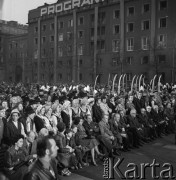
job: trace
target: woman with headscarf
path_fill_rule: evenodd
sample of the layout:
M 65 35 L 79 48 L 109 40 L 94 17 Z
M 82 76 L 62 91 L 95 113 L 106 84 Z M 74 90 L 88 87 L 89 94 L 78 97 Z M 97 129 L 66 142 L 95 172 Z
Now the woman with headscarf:
M 64 124 L 65 122 L 66 128 L 66 129 L 70 129 L 70 128 L 72 124 L 72 114 L 71 105 L 70 101 L 66 100 L 65 100 L 62 107 L 61 116 L 63 120 Z
M 53 105 L 52 108 L 52 115 L 51 119 L 54 127 L 57 127 L 57 125 L 59 122 L 63 122 L 61 115 L 61 105 Z
M 37 108 L 35 117 L 34 118 L 34 122 L 36 131 L 38 134 L 41 129 L 46 127 L 45 124 L 44 116 L 45 110 L 45 108 L 41 105 L 40 104 Z

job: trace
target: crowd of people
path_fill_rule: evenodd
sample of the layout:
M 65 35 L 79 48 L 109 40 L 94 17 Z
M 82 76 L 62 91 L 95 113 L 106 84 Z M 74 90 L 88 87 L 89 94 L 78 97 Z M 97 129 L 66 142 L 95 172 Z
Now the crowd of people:
M 1 83 L 0 90 L 0 149 L 7 148 L 4 157 L 4 168 L 1 170 L 6 178 L 10 179 L 27 180 L 53 180 L 60 179 L 61 176 L 70 176 L 73 170 L 80 169 L 91 165 L 98 166 L 97 159 L 101 160 L 105 157 L 111 157 L 120 156 L 122 152 L 126 152 L 144 145 L 156 139 L 175 132 L 176 104 L 176 86 L 163 86 L 160 92 L 154 91 L 153 93 L 149 88 L 138 91 L 134 90 L 126 93 L 124 89 L 119 95 L 116 91 L 112 93 L 109 87 L 97 87 L 96 90 L 92 87 L 87 85 L 65 86 L 52 86 L 35 84 L 29 85 L 18 84 L 16 85 L 9 85 L 5 83 Z

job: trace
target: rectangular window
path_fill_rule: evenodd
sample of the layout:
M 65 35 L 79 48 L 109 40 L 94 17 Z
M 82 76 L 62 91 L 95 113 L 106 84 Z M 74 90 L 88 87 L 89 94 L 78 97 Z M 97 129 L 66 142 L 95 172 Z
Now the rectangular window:
M 95 23 L 94 22 L 95 17 L 93 13 L 92 15 L 91 13 L 90 18 L 91 23 Z
M 148 20 L 146 20 L 142 22 L 142 30 L 149 30 L 150 28 L 150 21 Z
M 72 33 L 71 32 L 67 32 L 67 40 L 71 40 L 72 38 Z
M 46 49 L 44 49 L 46 48 L 42 49 L 42 53 L 41 51 L 42 57 L 46 57 Z
M 105 40 L 99 40 L 101 41 L 97 41 L 97 49 L 101 50 L 105 50 Z
M 71 20 L 68 20 L 68 27 L 73 27 L 73 19 L 69 19 Z
M 34 32 L 37 33 L 38 32 L 38 28 L 37 25 L 34 29 Z
M 97 65 L 100 66 L 102 65 L 102 59 L 101 58 L 97 58 Z
M 146 13 L 150 11 L 150 4 L 144 4 L 143 7 L 143 13 Z
M 120 26 L 118 25 L 114 25 L 113 28 L 113 34 L 115 35 L 119 34 L 120 30 Z
M 64 27 L 64 22 L 63 21 L 59 21 L 59 29 L 63 29 Z
M 84 17 L 80 17 L 78 21 L 78 25 L 83 25 L 84 23 Z
M 79 44 L 78 49 L 78 55 L 83 55 L 83 44 Z
M 166 55 L 158 55 L 158 63 L 165 63 L 166 61 Z
M 161 34 L 159 35 L 158 36 L 158 47 L 166 48 L 167 44 L 167 35 L 165 34 Z
M 113 40 L 112 43 L 112 51 L 114 52 L 118 52 L 119 51 L 119 47 L 120 43 L 119 40 Z
M 63 56 L 63 48 L 62 47 L 58 47 L 58 56 L 61 57 Z
M 149 38 L 147 37 L 142 37 L 141 40 L 142 50 L 148 50 L 149 48 Z
M 127 16 L 133 16 L 135 12 L 135 8 L 133 7 L 129 7 L 127 12 Z
M 106 23 L 105 22 L 106 14 L 105 12 L 99 12 L 98 17 L 98 22 L 102 24 Z
M 63 41 L 63 33 L 60 33 L 58 36 L 58 40 L 59 42 Z
M 79 62 L 80 67 L 83 63 L 83 60 L 81 58 L 79 61 Z
M 72 47 L 73 46 L 69 45 L 67 47 L 67 52 L 69 55 L 72 51 Z
M 46 37 L 44 35 L 42 38 L 42 43 L 43 45 L 46 41 Z
M 38 43 L 38 38 L 35 38 L 34 40 L 34 44 L 37 45 Z
M 54 35 L 53 35 L 51 36 L 50 37 L 50 42 L 54 42 Z
M 54 23 L 51 23 L 50 26 L 50 30 L 54 30 Z
M 159 28 L 166 28 L 167 26 L 167 18 L 165 17 L 161 18 L 159 20 Z
M 133 51 L 134 49 L 134 38 L 131 38 L 127 39 L 127 51 Z
M 129 65 L 133 64 L 132 63 L 133 57 L 127 57 L 126 59 L 126 63 Z
M 167 9 L 167 0 L 160 0 L 159 5 L 159 10 L 163 10 Z
M 149 62 L 149 56 L 144 56 L 143 58 L 142 56 L 141 63 L 142 64 L 148 64 Z
M 46 25 L 44 25 L 46 24 L 42 25 L 42 31 L 46 31 Z
M 127 32 L 133 32 L 134 30 L 134 23 L 128 23 L 127 26 Z
M 78 38 L 83 38 L 84 34 L 84 31 L 80 30 L 79 32 L 78 30 Z
M 113 18 L 115 19 L 119 19 L 120 17 L 120 10 L 115 10 L 113 14 Z
M 102 26 L 101 29 L 101 35 L 105 35 L 105 26 Z
M 34 59 L 37 59 L 38 57 L 38 50 L 35 50 L 34 53 Z

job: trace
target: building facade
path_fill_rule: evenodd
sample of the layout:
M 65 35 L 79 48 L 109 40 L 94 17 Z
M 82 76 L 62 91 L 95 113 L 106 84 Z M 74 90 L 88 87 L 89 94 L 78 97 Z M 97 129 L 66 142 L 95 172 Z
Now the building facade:
M 31 81 L 36 82 L 64 83 L 67 82 L 78 82 L 93 83 L 97 75 L 99 75 L 98 82 L 106 84 L 110 73 L 111 80 L 115 74 L 127 74 L 127 81 L 131 81 L 133 76 L 143 74 L 148 82 L 155 74 L 162 75 L 162 81 L 173 82 L 176 80 L 175 71 L 175 57 L 176 23 L 176 13 L 175 9 L 176 5 L 176 0 L 86 0 L 63 0 L 53 4 L 46 4 L 33 10 L 29 11 L 28 21 L 29 25 L 28 42 L 28 53 L 31 61 Z
M 28 40 L 28 34 L 21 34 L 23 35 L 10 36 L 6 38 L 5 48 L 6 50 L 5 56 L 6 78 L 5 76 L 6 81 L 11 82 L 28 82 L 30 81 L 30 77 L 31 71 L 30 73 L 31 66 L 31 62 L 28 57 L 28 48 L 27 44 Z
M 18 36 L 22 35 L 22 37 L 25 33 L 26 39 L 26 45 L 27 43 L 27 38 L 28 36 L 26 35 L 28 31 L 28 26 L 19 24 L 15 21 L 8 21 L 0 20 L 0 81 L 9 81 L 11 78 L 9 80 L 9 77 L 13 77 L 12 79 L 14 80 L 15 74 L 7 74 L 9 73 L 9 69 L 15 69 L 14 64 L 15 64 L 15 60 L 10 61 L 9 59 L 10 57 L 11 51 L 13 48 L 11 49 L 9 48 L 11 43 L 15 44 L 14 48 L 15 47 L 17 46 L 17 42 L 15 42 L 16 38 L 14 37 Z M 14 53 L 16 53 L 15 51 L 14 49 Z M 11 38 L 11 42 L 10 40 Z

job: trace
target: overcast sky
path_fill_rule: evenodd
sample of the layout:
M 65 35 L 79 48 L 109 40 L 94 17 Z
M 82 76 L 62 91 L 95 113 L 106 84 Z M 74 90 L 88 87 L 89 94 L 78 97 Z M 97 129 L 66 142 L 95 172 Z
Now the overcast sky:
M 58 1 L 56 0 L 0 0 L 0 19 L 7 20 L 14 20 L 20 22 L 18 23 L 26 24 L 28 19 L 28 12 L 29 10 L 37 8 L 37 7 L 43 5 L 45 2 L 50 3 L 54 3 Z

